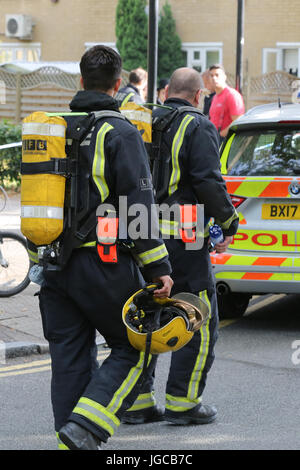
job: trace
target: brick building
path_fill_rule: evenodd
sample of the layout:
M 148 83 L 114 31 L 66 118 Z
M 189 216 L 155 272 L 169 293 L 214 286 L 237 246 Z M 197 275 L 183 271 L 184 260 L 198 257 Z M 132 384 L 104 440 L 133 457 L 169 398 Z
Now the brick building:
M 118 0 L 0 0 L 0 64 L 11 60 L 48 61 L 77 61 L 86 49 L 96 43 L 105 43 L 114 47 L 116 41 L 115 32 L 115 12 Z M 300 0 L 245 0 L 245 20 L 244 69 L 252 76 L 277 70 L 283 70 L 300 76 Z M 237 11 L 237 0 L 215 0 L 211 2 L 204 0 L 168 0 L 172 8 L 172 12 L 176 22 L 177 30 L 182 42 L 182 47 L 186 54 L 187 65 L 202 71 L 214 62 L 222 62 L 228 72 L 235 74 L 235 64 Z M 6 31 L 8 24 L 7 14 L 11 14 L 10 33 Z M 29 29 L 27 28 L 24 15 L 29 15 Z M 16 30 L 17 26 L 23 33 L 22 39 Z M 160 0 L 160 7 L 167 0 Z M 34 24 L 31 34 L 30 22 Z

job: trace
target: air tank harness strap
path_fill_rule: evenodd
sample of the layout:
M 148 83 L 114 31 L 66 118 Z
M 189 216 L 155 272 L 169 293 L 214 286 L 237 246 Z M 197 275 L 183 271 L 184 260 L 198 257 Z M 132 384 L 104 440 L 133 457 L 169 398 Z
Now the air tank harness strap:
M 109 263 L 118 263 L 117 240 L 119 223 L 119 219 L 117 216 L 115 211 L 108 211 L 105 216 L 97 216 L 97 225 L 96 229 L 97 241 L 97 251 L 100 258 L 102 262 Z

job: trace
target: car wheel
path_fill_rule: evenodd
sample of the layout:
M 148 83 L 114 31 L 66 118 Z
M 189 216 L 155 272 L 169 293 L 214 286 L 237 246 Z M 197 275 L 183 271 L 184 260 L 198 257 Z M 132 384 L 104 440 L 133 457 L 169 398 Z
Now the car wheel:
M 217 294 L 218 306 L 219 314 L 219 318 L 222 319 L 238 318 L 242 316 L 245 312 L 248 306 L 251 297 L 249 294 L 241 293 L 230 293 L 224 294 Z

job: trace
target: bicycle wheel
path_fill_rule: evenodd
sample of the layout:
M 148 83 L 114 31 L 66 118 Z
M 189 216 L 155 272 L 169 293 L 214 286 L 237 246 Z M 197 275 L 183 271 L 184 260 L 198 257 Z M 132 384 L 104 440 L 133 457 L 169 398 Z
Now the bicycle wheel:
M 28 275 L 31 265 L 26 246 L 26 240 L 21 235 L 8 231 L 0 231 L 0 297 L 7 297 L 15 295 L 25 289 L 29 285 L 30 281 Z
M 7 202 L 7 196 L 6 192 L 2 186 L 0 186 L 0 212 L 4 210 Z

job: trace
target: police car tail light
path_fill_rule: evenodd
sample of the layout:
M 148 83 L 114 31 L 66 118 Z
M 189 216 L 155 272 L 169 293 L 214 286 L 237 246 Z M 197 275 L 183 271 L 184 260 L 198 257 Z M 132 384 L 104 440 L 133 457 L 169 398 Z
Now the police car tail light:
M 233 195 L 230 194 L 231 200 L 234 207 L 237 208 L 246 200 L 246 198 Z

